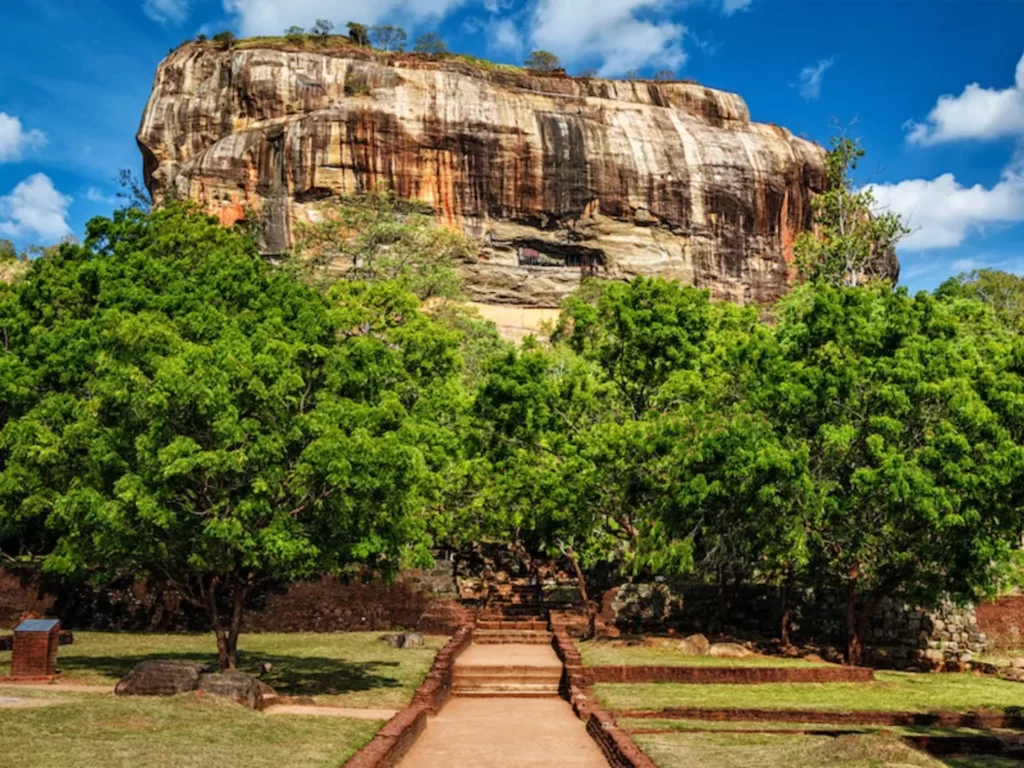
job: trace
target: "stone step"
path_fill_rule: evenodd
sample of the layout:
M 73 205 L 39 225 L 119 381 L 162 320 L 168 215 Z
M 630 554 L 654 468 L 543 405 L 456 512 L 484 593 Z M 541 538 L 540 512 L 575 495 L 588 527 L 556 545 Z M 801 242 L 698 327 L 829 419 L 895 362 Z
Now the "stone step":
M 482 615 L 497 615 L 538 616 L 543 614 L 544 609 L 539 606 L 516 605 L 489 604 L 483 610 Z
M 553 634 L 548 631 L 518 630 L 492 630 L 485 629 L 473 631 L 473 642 L 479 644 L 515 643 L 528 644 L 551 644 Z

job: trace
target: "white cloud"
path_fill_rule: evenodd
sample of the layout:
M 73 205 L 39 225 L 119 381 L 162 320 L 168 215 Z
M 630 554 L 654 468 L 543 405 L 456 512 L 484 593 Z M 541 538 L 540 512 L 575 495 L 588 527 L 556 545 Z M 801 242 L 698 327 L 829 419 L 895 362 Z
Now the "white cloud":
M 722 12 L 728 16 L 738 12 L 747 10 L 752 4 L 753 0 L 722 0 Z
M 833 58 L 819 60 L 817 64 L 803 68 L 799 74 L 797 86 L 802 97 L 808 101 L 815 100 L 820 97 L 825 72 L 835 63 Z
M 670 0 L 539 0 L 532 19 L 531 38 L 534 46 L 557 54 L 568 62 L 589 58 L 599 58 L 602 63 L 598 71 L 603 75 L 621 74 L 631 69 L 649 65 L 656 65 L 677 69 L 685 63 L 686 57 L 682 47 L 682 39 L 686 32 L 686 26 L 668 21 L 653 21 L 646 17 L 653 13 L 664 12 L 671 4 Z
M 45 134 L 38 130 L 24 130 L 21 121 L 16 117 L 0 112 L 0 163 L 20 160 L 24 151 L 41 148 L 47 141 Z
M 518 54 L 523 50 L 523 39 L 518 29 L 513 21 L 508 18 L 488 24 L 486 32 L 488 50 Z
M 91 202 L 116 207 L 120 205 L 122 201 L 115 195 L 106 195 L 95 186 L 88 188 L 85 193 L 85 198 Z
M 311 27 L 317 18 L 332 20 L 340 31 L 348 21 L 370 24 L 376 23 L 390 16 L 398 19 L 407 27 L 430 18 L 441 17 L 452 9 L 462 4 L 466 0 L 375 0 L 371 3 L 364 0 L 222 0 L 225 11 L 236 16 L 242 36 L 263 35 L 280 35 L 284 29 L 292 25 Z
M 38 172 L 19 183 L 9 195 L 0 198 L 0 234 L 10 237 L 38 236 L 48 241 L 54 242 L 71 233 L 67 220 L 69 206 L 73 198 L 61 194 L 54 186 L 50 178 L 44 174 Z
M 184 22 L 188 17 L 192 0 L 145 0 L 143 4 L 143 11 L 149 18 L 159 23 L 168 23 L 179 24 Z
M 900 250 L 914 251 L 957 246 L 963 242 L 967 235 L 987 225 L 1008 224 L 1024 221 L 1024 176 L 1014 171 L 1006 171 L 1001 180 L 989 189 L 979 184 L 969 187 L 962 186 L 951 173 L 944 174 L 932 180 L 918 179 L 907 180 L 894 184 L 871 185 L 879 210 L 900 214 L 913 231 L 899 245 Z
M 1024 134 L 1024 55 L 1016 66 L 1014 85 L 1005 89 L 983 88 L 977 82 L 966 86 L 959 96 L 948 94 L 940 97 L 924 123 L 911 121 L 906 124 L 908 141 L 915 144 L 928 145 L 964 139 L 991 139 L 1006 136 L 1018 136 Z
M 963 259 L 957 259 L 950 263 L 950 270 L 955 273 L 970 272 L 978 269 L 985 265 L 973 258 L 965 258 Z

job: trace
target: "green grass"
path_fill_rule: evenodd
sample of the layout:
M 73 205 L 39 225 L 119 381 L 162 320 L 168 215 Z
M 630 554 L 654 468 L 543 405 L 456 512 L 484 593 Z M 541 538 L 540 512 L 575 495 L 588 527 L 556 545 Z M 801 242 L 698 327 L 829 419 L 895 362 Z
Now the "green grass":
M 667 768 L 682 766 L 711 766 L 718 768 L 818 768 L 825 766 L 831 768 L 913 768 L 941 768 L 944 764 L 907 746 L 894 735 L 884 734 L 842 736 L 837 738 L 817 736 L 757 734 L 679 734 L 636 735 L 635 741 L 657 765 Z
M 647 684 L 598 684 L 595 689 L 602 706 L 617 710 L 657 710 L 669 707 L 741 708 L 770 709 L 810 709 L 826 711 L 964 711 L 982 709 L 1004 710 L 1024 706 L 1024 687 L 1019 683 L 962 674 L 924 674 L 879 672 L 874 683 L 780 684 L 742 685 L 692 685 L 667 683 Z
M 146 698 L 121 698 L 105 695 L 95 695 L 71 702 L 32 709 L 0 709 L 0 767 L 47 768 L 57 765 L 67 768 L 194 768 L 213 766 L 220 768 L 297 768 L 310 767 L 335 768 L 371 738 L 383 722 L 289 716 L 266 716 L 225 700 L 196 698 L 188 695 L 164 699 Z
M 642 646 L 622 646 L 609 641 L 593 640 L 577 644 L 585 666 L 690 666 L 713 667 L 821 667 L 830 665 L 789 658 L 761 656 L 737 659 L 718 658 L 709 656 L 686 656 L 671 648 L 665 648 Z
M 800 723 L 765 721 L 708 721 L 684 719 L 632 718 L 619 718 L 616 724 L 629 731 L 656 729 L 683 732 L 724 731 L 808 731 L 890 732 L 898 735 L 935 736 L 987 736 L 994 732 L 973 728 L 939 728 L 927 726 L 908 726 L 838 725 L 818 723 Z
M 399 708 L 408 702 L 429 669 L 437 650 L 447 641 L 441 637 L 426 637 L 424 648 L 397 649 L 379 641 L 380 632 L 368 633 L 290 633 L 244 634 L 240 639 L 240 669 L 253 671 L 260 662 L 270 662 L 274 668 L 262 678 L 282 695 L 313 696 L 318 702 L 351 707 Z M 212 634 L 186 634 L 75 632 L 75 644 L 60 647 L 58 662 L 64 682 L 92 685 L 112 685 L 141 661 L 159 658 L 174 658 L 216 663 L 215 643 Z M 9 674 L 10 652 L 0 652 L 0 676 Z

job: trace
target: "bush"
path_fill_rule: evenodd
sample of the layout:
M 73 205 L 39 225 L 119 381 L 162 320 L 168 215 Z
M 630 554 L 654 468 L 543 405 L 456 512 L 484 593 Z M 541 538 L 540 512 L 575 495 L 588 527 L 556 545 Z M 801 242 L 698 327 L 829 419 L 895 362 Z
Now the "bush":
M 561 68 L 561 63 L 559 59 L 555 54 L 542 50 L 536 50 L 530 54 L 525 63 L 526 68 L 532 72 L 539 73 L 550 73 Z
M 444 42 L 436 32 L 428 32 L 417 38 L 413 47 L 414 52 L 424 54 L 431 56 L 440 56 L 447 53 L 447 48 Z

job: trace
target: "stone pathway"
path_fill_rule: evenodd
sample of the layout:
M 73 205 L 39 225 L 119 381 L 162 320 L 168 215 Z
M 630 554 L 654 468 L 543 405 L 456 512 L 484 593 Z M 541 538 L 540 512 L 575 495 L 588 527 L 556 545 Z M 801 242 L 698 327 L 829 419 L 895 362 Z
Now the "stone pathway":
M 535 698 L 472 698 L 454 697 L 429 723 L 401 764 L 401 768 L 512 768 L 607 768 L 607 763 L 600 750 L 586 732 L 584 723 L 576 718 L 567 702 L 557 697 Z

